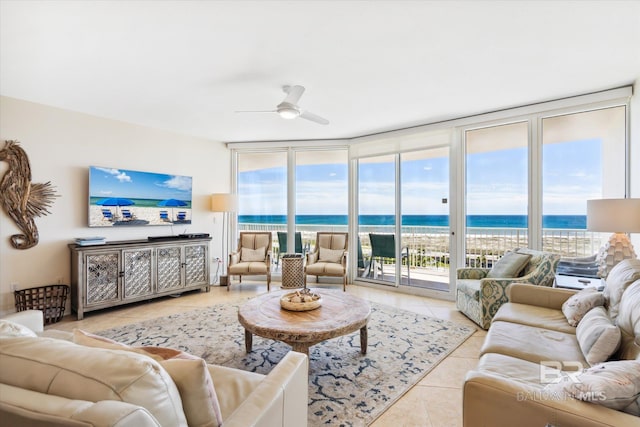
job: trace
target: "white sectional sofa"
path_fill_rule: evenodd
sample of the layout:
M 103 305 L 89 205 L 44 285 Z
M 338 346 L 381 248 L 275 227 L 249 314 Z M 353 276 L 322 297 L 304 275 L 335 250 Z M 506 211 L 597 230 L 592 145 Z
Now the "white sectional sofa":
M 308 391 L 308 363 L 306 355 L 290 351 L 267 376 L 205 363 L 201 358 L 185 357 L 162 360 L 135 350 L 94 347 L 73 343 L 73 334 L 61 331 L 43 330 L 42 311 L 25 311 L 0 319 L 0 424 L 8 426 L 189 426 L 212 427 L 222 424 L 226 427 L 298 427 L 307 425 Z
M 468 373 L 463 388 L 463 427 L 546 427 L 640 427 L 640 259 L 622 261 L 612 269 L 607 279 L 605 291 L 600 295 L 595 291 L 585 291 L 579 296 L 571 290 L 515 283 L 508 288 L 509 302 L 502 305 L 495 315 L 481 350 L 481 355 L 477 368 Z M 605 305 L 570 304 L 581 297 L 585 300 L 600 301 Z M 578 319 L 572 315 L 581 310 L 583 315 Z M 577 322 L 577 326 L 570 325 L 569 318 Z

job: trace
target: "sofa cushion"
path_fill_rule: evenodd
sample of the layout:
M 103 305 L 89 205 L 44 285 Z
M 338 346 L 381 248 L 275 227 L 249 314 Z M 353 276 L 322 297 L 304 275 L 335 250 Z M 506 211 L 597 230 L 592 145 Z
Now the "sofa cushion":
M 537 389 L 541 389 L 545 384 L 541 384 L 541 364 L 535 363 L 518 358 L 506 355 L 493 353 L 489 353 L 483 355 L 479 360 L 476 370 L 484 372 L 488 372 L 494 375 L 513 379 L 519 383 L 529 385 Z
M 513 252 L 506 252 L 503 257 L 501 257 L 488 273 L 486 277 L 491 278 L 514 278 L 519 276 L 524 269 L 531 258 L 531 254 L 524 254 Z
M 259 262 L 242 262 L 228 266 L 229 275 L 238 274 L 267 274 L 268 270 L 267 264 L 263 260 Z
M 637 280 L 640 280 L 640 259 L 625 259 L 614 266 L 611 270 L 606 279 L 605 287 L 603 292 L 606 302 L 606 306 L 609 311 L 609 315 L 613 322 L 616 323 L 621 298 L 627 287 Z
M 107 400 L 95 402 L 66 398 L 25 389 L 0 383 L 0 394 L 1 400 L 0 407 L 1 417 L 0 426 L 48 426 L 80 426 L 84 427 L 107 426 L 122 427 L 126 426 L 143 427 L 162 427 L 144 407 L 120 401 Z
M 592 287 L 588 287 L 576 293 L 565 301 L 562 306 L 562 311 L 570 325 L 575 327 L 589 310 L 595 307 L 604 305 L 604 298 L 603 294 Z
M 588 363 L 592 365 L 606 361 L 617 349 L 620 343 L 620 331 L 618 327 L 613 325 L 606 311 L 603 307 L 596 307 L 587 313 L 578 325 L 576 329 L 576 336 L 581 349 Z
M 481 355 L 489 353 L 496 353 L 510 356 L 536 363 L 550 360 L 573 361 L 588 365 L 579 346 L 575 335 L 532 326 L 516 324 L 503 321 L 494 321 L 489 330 L 480 351 Z
M 17 323 L 7 320 L 2 319 L 0 322 L 0 337 L 35 337 L 38 335 L 27 327 Z
M 617 355 L 617 359 L 636 359 L 640 360 L 640 280 L 637 280 L 627 288 L 622 297 L 619 306 L 619 313 L 617 319 L 617 324 L 621 333 L 621 343 L 619 351 Z
M 179 391 L 169 375 L 155 360 L 143 355 L 125 351 L 94 348 L 78 345 L 72 342 L 49 338 L 20 337 L 20 338 L 0 338 L 0 382 L 22 388 L 72 399 L 78 399 L 96 402 L 103 400 L 112 400 L 121 401 L 144 407 L 156 418 L 161 425 L 187 426 Z
M 265 255 L 266 247 L 260 247 L 256 249 L 252 249 L 245 247 L 241 248 L 241 253 L 240 262 L 265 262 Z
M 573 398 L 587 401 L 640 416 L 640 361 L 632 361 L 626 360 L 608 362 L 597 365 L 585 370 L 574 378 L 563 378 L 560 382 L 548 385 L 544 390 L 557 395 L 569 394 Z
M 319 249 L 319 262 L 325 262 L 340 263 L 344 254 L 344 249 L 332 249 L 321 247 Z
M 553 330 L 573 334 L 575 334 L 575 327 L 571 326 L 562 312 L 556 309 L 526 304 L 516 303 L 507 303 L 500 307 L 492 321 L 503 321 Z
M 190 427 L 198 426 L 207 427 L 220 426 L 222 422 L 220 407 L 210 374 L 203 359 L 182 351 L 169 348 L 149 346 L 134 347 L 97 335 L 78 329 L 73 330 L 73 341 L 78 344 L 93 347 L 128 351 L 147 355 L 160 362 L 161 366 L 167 371 L 178 388 L 187 420 Z M 183 361 L 187 363 L 179 363 L 175 361 Z
M 345 271 L 341 264 L 330 262 L 317 262 L 306 267 L 306 274 L 311 275 L 327 275 L 342 276 Z

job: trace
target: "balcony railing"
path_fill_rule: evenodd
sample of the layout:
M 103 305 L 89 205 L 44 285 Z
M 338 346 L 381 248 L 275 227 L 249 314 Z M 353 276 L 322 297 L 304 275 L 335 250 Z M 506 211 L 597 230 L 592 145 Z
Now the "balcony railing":
M 409 247 L 409 264 L 411 269 L 424 269 L 442 276 L 450 267 L 449 245 L 450 231 L 448 227 L 407 226 L 402 228 L 402 247 Z M 469 227 L 466 231 L 466 266 L 489 268 L 507 251 L 515 248 L 528 246 L 528 236 L 526 228 L 477 228 Z M 580 229 L 543 229 L 543 250 L 558 253 L 563 257 L 584 257 L 596 253 L 603 242 L 604 235 Z M 302 233 L 303 247 L 315 247 L 316 231 L 347 231 L 347 226 L 307 225 L 298 225 L 296 229 Z M 372 254 L 368 233 L 393 233 L 394 226 L 359 226 L 359 237 L 363 255 L 366 260 Z M 276 231 L 286 231 L 286 224 L 259 224 L 243 223 L 239 225 L 240 231 L 272 231 L 274 237 L 273 246 L 275 254 L 278 247 Z

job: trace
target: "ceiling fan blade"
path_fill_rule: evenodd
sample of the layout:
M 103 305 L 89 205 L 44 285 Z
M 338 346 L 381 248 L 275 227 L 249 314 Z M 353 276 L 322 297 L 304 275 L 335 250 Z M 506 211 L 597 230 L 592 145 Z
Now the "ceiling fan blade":
M 286 102 L 291 104 L 296 105 L 305 90 L 304 86 L 296 85 L 291 86 L 284 86 L 283 89 L 287 95 L 283 102 Z
M 330 124 L 328 120 L 322 117 L 308 111 L 303 111 L 299 116 L 299 117 L 315 122 L 319 124 L 325 125 Z

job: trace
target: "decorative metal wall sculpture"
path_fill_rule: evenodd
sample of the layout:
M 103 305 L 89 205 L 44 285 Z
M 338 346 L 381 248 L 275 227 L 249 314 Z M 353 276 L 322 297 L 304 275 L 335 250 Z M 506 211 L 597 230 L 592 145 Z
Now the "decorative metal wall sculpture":
M 23 234 L 15 234 L 10 237 L 11 245 L 17 249 L 27 249 L 37 245 L 40 237 L 33 217 L 50 214 L 48 209 L 52 204 L 54 198 L 58 196 L 50 182 L 42 183 L 31 183 L 31 172 L 28 157 L 17 141 L 8 140 L 0 151 L 0 161 L 6 161 L 10 166 L 0 182 L 0 202 L 5 212 L 11 217 Z

